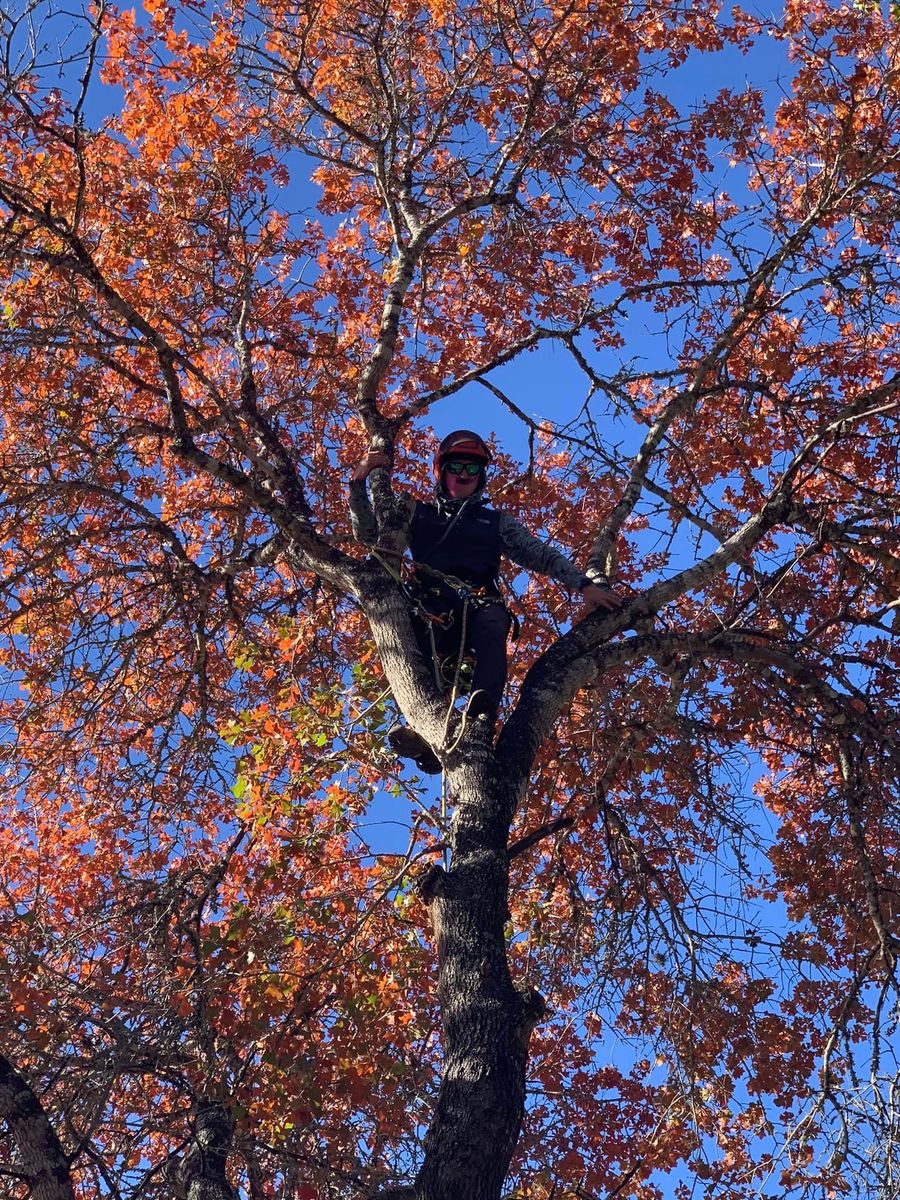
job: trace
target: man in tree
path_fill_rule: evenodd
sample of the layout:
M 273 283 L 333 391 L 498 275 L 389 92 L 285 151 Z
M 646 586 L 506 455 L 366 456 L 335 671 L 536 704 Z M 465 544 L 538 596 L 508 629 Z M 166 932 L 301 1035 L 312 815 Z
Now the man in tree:
M 415 588 L 418 600 L 413 622 L 420 651 L 440 674 L 440 663 L 449 663 L 449 686 L 461 655 L 471 652 L 475 659 L 468 713 L 492 734 L 507 676 L 506 642 L 512 620 L 499 592 L 498 579 L 501 554 L 525 569 L 549 576 L 583 597 L 587 611 L 614 611 L 623 602 L 604 576 L 583 574 L 562 552 L 536 537 L 511 515 L 488 507 L 485 485 L 492 454 L 479 434 L 461 428 L 443 438 L 432 460 L 437 489 L 432 503 L 401 496 L 399 521 L 415 566 Z M 368 545 L 377 541 L 377 526 L 365 483 L 372 470 L 391 467 L 388 456 L 373 450 L 355 467 L 350 487 L 350 510 L 355 537 Z M 400 756 L 412 758 L 425 773 L 438 773 L 442 767 L 434 753 L 417 733 L 399 722 L 388 734 L 391 746 Z

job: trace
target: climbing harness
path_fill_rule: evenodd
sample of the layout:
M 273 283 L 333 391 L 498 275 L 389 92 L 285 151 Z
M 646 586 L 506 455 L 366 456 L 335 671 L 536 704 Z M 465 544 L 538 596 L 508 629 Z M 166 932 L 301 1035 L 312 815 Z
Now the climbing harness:
M 421 584 L 421 576 L 430 576 L 447 592 L 451 592 L 464 606 L 485 607 L 498 604 L 507 609 L 511 623 L 508 637 L 517 642 L 522 626 L 517 615 L 499 593 L 495 593 L 486 587 L 473 585 L 451 574 L 443 572 L 405 556 L 402 552 L 372 549 L 372 554 L 396 582 L 415 616 L 427 624 L 449 628 L 456 618 L 452 608 L 437 607 L 437 601 L 447 599 L 441 593 L 441 587 L 423 588 Z M 394 568 L 385 558 L 386 554 L 395 555 L 400 558 L 399 569 Z M 434 607 L 428 607 L 429 596 L 434 598 Z
M 434 680 L 438 690 L 449 694 L 442 735 L 442 742 L 446 753 L 451 753 L 459 746 L 467 729 L 472 703 L 480 693 L 469 694 L 451 741 L 451 723 L 465 677 L 466 663 L 472 661 L 465 651 L 470 609 L 498 605 L 506 609 L 510 619 L 508 635 L 518 640 L 520 625 L 517 615 L 509 610 L 500 594 L 484 586 L 473 585 L 457 577 L 406 557 L 402 552 L 374 549 L 370 551 L 397 584 L 412 612 L 427 628 Z M 459 623 L 458 644 L 455 655 L 442 657 L 438 650 L 436 629 L 448 630 L 457 619 Z M 448 811 L 448 794 L 446 773 L 441 764 L 440 815 L 442 829 L 446 829 Z M 444 847 L 444 868 L 450 869 L 450 848 Z M 422 576 L 433 578 L 435 586 L 423 589 Z M 387 561 L 386 555 L 396 555 L 401 559 L 397 567 Z M 461 513 L 462 505 L 445 532 L 445 537 Z M 448 676 L 448 665 L 453 657 L 452 674 Z

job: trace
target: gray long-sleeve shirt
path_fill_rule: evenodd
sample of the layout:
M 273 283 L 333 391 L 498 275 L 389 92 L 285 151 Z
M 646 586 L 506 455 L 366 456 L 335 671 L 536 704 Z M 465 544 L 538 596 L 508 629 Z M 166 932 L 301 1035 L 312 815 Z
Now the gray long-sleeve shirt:
M 571 591 L 578 591 L 590 583 L 607 586 L 607 578 L 594 572 L 589 576 L 580 571 L 570 559 L 555 547 L 533 535 L 517 519 L 499 510 L 499 534 L 502 553 L 518 566 L 556 580 Z M 352 480 L 349 490 L 349 506 L 354 537 L 366 544 L 373 544 L 377 537 L 377 526 L 365 482 Z M 407 539 L 418 500 L 402 494 L 396 498 L 400 509 L 400 526 Z

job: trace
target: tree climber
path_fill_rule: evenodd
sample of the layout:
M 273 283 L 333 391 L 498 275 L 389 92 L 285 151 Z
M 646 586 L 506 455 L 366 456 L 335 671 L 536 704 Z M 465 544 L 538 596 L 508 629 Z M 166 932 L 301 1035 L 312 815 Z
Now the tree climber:
M 533 535 L 511 515 L 488 507 L 484 491 L 491 454 L 482 437 L 468 430 L 456 430 L 442 440 L 432 460 L 437 490 L 434 502 L 424 502 L 405 495 L 400 498 L 400 525 L 412 557 L 417 601 L 413 622 L 419 648 L 427 661 L 454 660 L 471 651 L 475 659 L 468 713 L 492 733 L 507 676 L 506 640 L 512 623 L 497 586 L 501 554 L 524 568 L 555 579 L 571 591 L 580 592 L 587 610 L 614 611 L 625 599 L 611 589 L 606 576 L 583 574 L 563 553 Z M 377 528 L 365 481 L 376 468 L 390 469 L 389 456 L 373 450 L 355 468 L 348 493 L 354 537 L 365 544 L 376 543 Z M 399 723 L 388 732 L 388 739 L 396 754 L 413 759 L 424 772 L 437 773 L 442 767 L 420 734 Z

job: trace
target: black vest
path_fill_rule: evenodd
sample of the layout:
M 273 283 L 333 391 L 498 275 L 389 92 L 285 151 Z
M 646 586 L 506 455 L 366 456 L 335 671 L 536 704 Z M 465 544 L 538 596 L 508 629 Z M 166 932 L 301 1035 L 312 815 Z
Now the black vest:
M 500 566 L 501 546 L 499 530 L 500 513 L 479 504 L 468 505 L 448 533 L 453 516 L 443 516 L 434 504 L 418 501 L 411 525 L 408 540 L 413 560 L 437 571 L 454 576 L 476 587 L 485 587 L 498 594 L 496 581 Z M 421 579 L 424 586 L 434 586 L 437 581 L 423 572 Z

